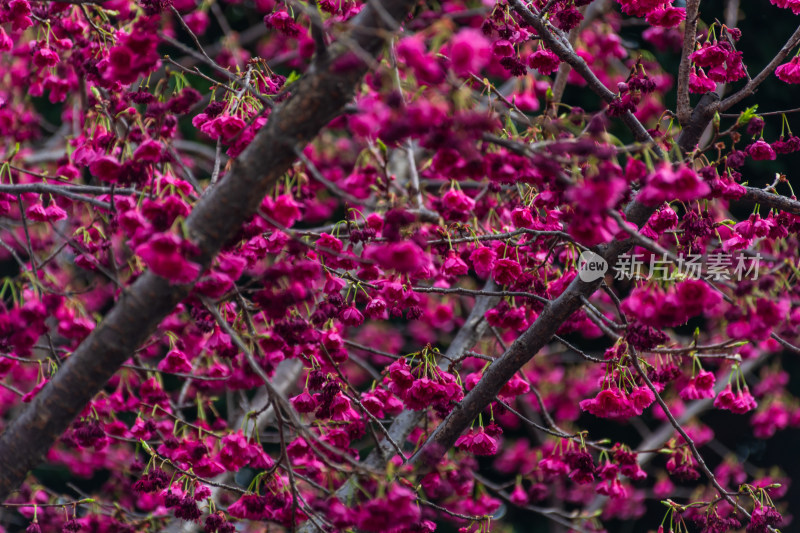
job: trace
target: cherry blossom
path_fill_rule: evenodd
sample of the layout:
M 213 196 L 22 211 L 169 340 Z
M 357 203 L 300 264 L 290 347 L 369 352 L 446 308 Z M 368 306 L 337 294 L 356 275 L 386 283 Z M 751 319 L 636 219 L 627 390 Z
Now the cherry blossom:
M 8 1 L 0 8 L 0 310 L 0 531 L 263 531 L 482 532 L 525 528 L 531 512 L 567 530 L 762 531 L 791 527 L 792 494 L 782 457 L 742 457 L 738 444 L 789 439 L 800 426 L 792 359 L 800 338 L 800 294 L 795 286 L 800 213 L 790 155 L 800 150 L 795 111 L 763 100 L 780 83 L 798 83 L 797 37 L 753 29 L 758 7 L 742 4 L 737 11 L 699 0 L 441 2 L 326 0 L 307 5 L 266 0 Z M 773 0 L 762 11 L 800 13 L 797 0 Z M 770 57 L 753 56 L 753 42 Z

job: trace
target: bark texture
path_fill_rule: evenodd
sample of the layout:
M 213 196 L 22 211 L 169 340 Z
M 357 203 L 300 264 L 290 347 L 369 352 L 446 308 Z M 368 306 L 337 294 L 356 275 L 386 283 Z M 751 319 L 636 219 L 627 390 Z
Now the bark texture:
M 196 205 L 187 221 L 189 238 L 199 246 L 202 255 L 195 260 L 207 267 L 219 251 L 236 236 L 242 226 L 256 211 L 265 195 L 296 159 L 295 148 L 303 149 L 351 101 L 355 91 L 370 66 L 369 60 L 377 58 L 387 40 L 412 11 L 417 0 L 375 0 L 351 21 L 351 28 L 329 51 L 327 59 L 313 65 L 305 75 L 289 88 L 291 97 L 273 111 L 268 122 L 245 151 L 234 162 L 228 174 Z M 0 437 L 0 501 L 5 500 L 24 480 L 27 475 L 120 366 L 153 334 L 159 324 L 191 290 L 191 285 L 175 285 L 147 271 L 128 288 L 104 320 L 69 358 L 51 382 L 46 385 Z

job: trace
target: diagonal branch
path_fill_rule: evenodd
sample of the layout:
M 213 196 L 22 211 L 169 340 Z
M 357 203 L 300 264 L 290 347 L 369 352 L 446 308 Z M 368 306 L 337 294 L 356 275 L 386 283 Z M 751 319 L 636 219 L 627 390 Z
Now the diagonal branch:
M 653 393 L 657 402 L 667 417 L 671 425 L 681 436 L 687 444 L 692 455 L 700 468 L 709 479 L 721 498 L 727 501 L 730 505 L 750 519 L 751 515 L 738 501 L 734 499 L 728 491 L 722 486 L 717 478 L 711 470 L 700 453 L 694 441 L 686 432 L 671 412 L 669 408 L 661 396 L 658 390 L 644 371 L 639 361 L 639 356 L 634 350 L 631 359 L 634 368 L 646 385 Z M 774 531 L 771 527 L 769 531 Z
M 600 287 L 602 279 L 587 283 L 576 277 L 562 295 L 548 304 L 536 320 L 485 372 L 482 378 L 460 403 L 433 432 L 419 450 L 409 461 L 423 472 L 433 469 L 440 459 L 454 444 L 457 438 L 494 399 L 506 382 L 546 344 L 550 341 L 564 322 L 575 312 L 582 307 L 584 301 Z M 557 38 L 549 29 L 545 22 L 525 7 L 520 0 L 508 0 L 510 4 L 528 24 L 536 29 L 541 39 L 564 61 L 570 63 L 577 72 L 583 76 L 590 88 L 605 100 L 609 101 L 615 97 L 594 74 L 585 62 L 574 51 L 566 40 Z M 691 151 L 716 110 L 720 97 L 714 93 L 707 93 L 700 101 L 678 141 L 680 148 L 685 152 Z M 640 227 L 646 223 L 654 210 L 633 199 L 625 210 L 626 220 Z M 630 250 L 634 244 L 631 239 L 612 241 L 599 251 L 608 264 L 615 264 L 619 256 Z M 622 117 L 639 142 L 654 142 L 640 122 L 630 112 Z
M 686 14 L 684 36 L 679 69 L 677 93 L 677 116 L 680 124 L 683 126 L 689 121 L 691 114 L 691 110 L 689 94 L 690 55 L 694 50 L 696 41 L 697 27 L 699 16 L 699 8 L 700 0 L 688 0 L 686 7 Z
M 553 33 L 558 30 L 551 30 L 543 19 L 532 12 L 519 0 L 508 0 L 509 5 L 520 15 L 524 22 L 535 29 L 544 43 L 564 62 L 570 65 L 577 73 L 583 77 L 590 89 L 603 99 L 607 103 L 611 103 L 617 96 L 603 84 L 584 60 L 575 51 L 566 37 Z M 620 118 L 632 132 L 638 142 L 652 144 L 654 151 L 659 152 L 660 150 L 642 124 L 630 111 L 623 114 Z
M 800 25 L 796 30 L 766 67 L 754 78 L 748 82 L 744 87 L 720 103 L 719 110 L 724 111 L 730 108 L 737 103 L 749 96 L 755 93 L 757 88 L 779 65 L 800 42 Z
M 146 272 L 126 290 L 105 319 L 77 349 L 54 378 L 0 436 L 0 502 L 23 482 L 29 470 L 34 467 L 91 399 L 117 370 L 156 329 L 158 325 L 191 291 L 191 285 L 174 285 L 150 272 Z M 364 61 L 354 60 L 347 47 L 338 44 L 332 47 L 329 59 L 313 68 L 292 86 L 292 93 L 288 100 L 273 111 L 269 121 L 239 158 L 235 160 L 230 171 L 214 190 L 199 201 L 187 221 L 188 236 L 202 251 L 196 261 L 207 267 L 224 245 L 235 236 L 244 222 L 255 213 L 264 195 L 290 167 L 296 156 L 291 146 L 305 146 L 349 103 L 369 65 Z M 417 0 L 384 0 L 379 12 L 374 5 L 367 6 L 351 22 L 353 27 L 346 35 L 348 43 L 354 43 L 374 59 L 381 51 L 390 28 L 385 19 L 387 14 L 395 21 L 405 20 Z
M 767 190 L 749 187 L 745 187 L 746 191 L 740 200 L 750 201 L 759 204 L 763 205 L 793 214 L 800 215 L 800 201 L 766 191 Z

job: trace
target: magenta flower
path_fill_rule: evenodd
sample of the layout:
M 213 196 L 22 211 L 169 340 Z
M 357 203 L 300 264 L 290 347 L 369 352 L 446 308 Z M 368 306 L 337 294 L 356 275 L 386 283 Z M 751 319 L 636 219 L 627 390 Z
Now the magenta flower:
M 425 252 L 418 246 L 415 243 L 408 241 L 397 242 L 386 245 L 374 245 L 367 248 L 364 253 L 364 257 L 371 259 L 377 262 L 380 267 L 386 269 L 393 269 L 401 273 L 410 274 L 414 274 L 423 268 L 427 261 Z
M 588 412 L 598 417 L 605 418 L 623 418 L 634 414 L 634 408 L 626 395 L 621 392 L 617 387 L 601 390 L 594 399 L 590 399 L 582 400 L 579 405 L 581 410 Z
M 796 56 L 791 59 L 789 63 L 783 64 L 777 67 L 775 71 L 776 76 L 781 80 L 787 83 L 794 84 L 800 83 L 800 56 Z
M 711 372 L 701 370 L 697 375 L 690 379 L 688 383 L 679 393 L 681 398 L 685 400 L 694 400 L 714 397 L 714 393 L 713 389 L 715 382 L 715 375 Z
M 388 489 L 385 497 L 371 499 L 362 504 L 357 515 L 357 524 L 359 529 L 374 533 L 382 533 L 392 531 L 409 531 L 411 527 L 419 522 L 421 515 L 420 509 L 416 502 L 416 496 L 414 492 L 407 488 L 393 483 Z
M 221 139 L 224 143 L 229 144 L 234 141 L 234 139 L 246 126 L 246 122 L 238 116 L 233 116 L 224 114 L 203 123 L 199 130 L 213 139 Z
M 642 286 L 634 289 L 628 297 L 622 303 L 621 308 L 627 314 L 634 317 L 643 324 L 657 328 L 679 324 L 685 321 L 687 316 L 674 295 L 668 295 L 660 290 Z
M 691 54 L 690 58 L 696 66 L 710 68 L 716 67 L 724 63 L 728 55 L 728 52 L 718 44 L 706 43 Z
M 796 0 L 770 0 L 770 3 L 778 7 L 786 9 L 791 9 L 794 15 L 800 14 L 800 1 Z
M 364 321 L 364 317 L 362 313 L 354 306 L 349 306 L 342 309 L 339 314 L 339 317 L 345 325 L 355 327 L 360 326 Z
M 687 316 L 693 316 L 716 307 L 722 298 L 718 292 L 710 289 L 707 283 L 701 280 L 687 279 L 675 285 L 676 295 L 680 305 L 684 307 Z
M 403 398 L 406 405 L 409 409 L 416 410 L 422 410 L 427 408 L 432 405 L 434 397 L 439 396 L 443 393 L 442 386 L 435 381 L 426 377 L 414 380 Z
M 384 418 L 385 414 L 383 401 L 374 393 L 366 393 L 362 395 L 361 402 L 365 409 L 374 416 L 380 418 Z
M 698 479 L 700 475 L 696 468 L 698 463 L 696 461 L 690 454 L 674 453 L 667 462 L 666 466 L 668 473 L 676 479 L 682 481 L 693 481 Z
M 518 262 L 507 258 L 496 260 L 492 273 L 492 277 L 498 284 L 508 286 L 513 285 L 522 273 L 522 268 Z
M 386 301 L 379 297 L 371 299 L 365 308 L 365 312 L 367 316 L 373 319 L 383 318 L 385 314 L 387 307 Z
M 394 385 L 401 391 L 405 391 L 410 388 L 414 381 L 414 378 L 408 365 L 405 359 L 398 359 L 387 367 L 389 378 Z
M 308 389 L 304 389 L 301 393 L 294 397 L 289 399 L 292 405 L 298 413 L 311 413 L 317 409 L 317 401 L 308 391 Z
M 465 275 L 468 271 L 468 267 L 466 264 L 455 252 L 451 251 L 447 256 L 443 264 L 443 272 L 448 276 L 456 277 Z
M 482 426 L 476 430 L 472 429 L 467 433 L 459 437 L 456 442 L 455 446 L 466 450 L 476 455 L 486 456 L 495 455 L 498 449 L 497 440 L 487 434 Z
M 506 57 L 514 55 L 515 51 L 513 44 L 509 40 L 501 39 L 493 43 L 492 51 L 495 56 L 501 57 Z
M 683 164 L 674 170 L 669 164 L 661 163 L 647 179 L 646 185 L 639 194 L 638 198 L 641 202 L 651 205 L 657 205 L 665 201 L 678 200 L 686 202 L 704 197 L 711 192 L 709 185 L 702 181 L 695 171 Z
M 657 26 L 669 28 L 678 26 L 686 17 L 686 13 L 685 8 L 680 8 L 669 6 L 654 10 L 646 15 L 646 21 L 653 26 Z
M 619 499 L 626 498 L 628 494 L 625 488 L 618 479 L 612 479 L 614 480 L 605 481 L 598 484 L 595 490 L 599 494 L 607 496 L 612 499 Z
M 441 202 L 442 206 L 445 210 L 467 215 L 475 208 L 475 201 L 460 190 L 454 189 L 449 189 L 442 197 Z
M 0 27 L 0 51 L 10 51 L 13 47 L 13 42 L 3 29 L 4 28 Z
M 529 502 L 529 497 L 527 493 L 520 484 L 517 484 L 512 492 L 509 497 L 509 500 L 513 503 L 518 506 L 526 506 Z
M 184 257 L 183 249 L 192 246 L 172 234 L 161 233 L 153 236 L 145 243 L 136 248 L 136 253 L 154 273 L 174 283 L 189 283 L 197 279 L 201 271 L 200 265 L 190 261 Z
M 110 156 L 101 156 L 92 161 L 89 167 L 91 174 L 101 180 L 113 183 L 118 181 L 122 168 L 118 160 Z
M 498 394 L 503 399 L 507 401 L 513 401 L 518 395 L 527 394 L 530 390 L 530 384 L 517 374 L 515 374 L 509 381 L 505 383 Z
M 450 54 L 451 66 L 456 75 L 463 77 L 467 77 L 472 73 L 479 74 L 482 69 L 487 65 L 491 58 L 491 45 L 484 35 L 478 30 L 470 28 L 461 29 L 450 41 Z
M 689 86 L 690 92 L 700 94 L 716 90 L 716 82 L 707 77 L 702 68 L 698 68 L 692 67 L 689 80 Z
M 101 69 L 103 79 L 110 82 L 119 82 L 125 84 L 130 84 L 134 82 L 141 76 L 146 76 L 160 64 L 160 57 L 157 50 L 159 40 L 156 27 L 158 23 L 157 17 L 142 17 L 135 22 L 129 34 L 122 34 L 116 45 L 109 50 L 109 57 L 98 65 Z
M 757 161 L 762 160 L 776 160 L 776 155 L 770 144 L 761 139 L 746 147 L 747 154 Z
M 757 403 L 746 386 L 743 390 L 739 390 L 735 393 L 732 392 L 730 383 L 726 388 L 721 391 L 714 402 L 714 406 L 720 409 L 729 410 L 734 413 L 739 414 L 743 414 L 757 407 Z
M 174 349 L 169 351 L 165 357 L 160 361 L 157 368 L 162 371 L 173 373 L 191 373 L 192 369 L 192 365 L 184 352 Z
M 751 422 L 754 430 L 754 434 L 757 438 L 766 439 L 774 435 L 777 431 L 782 430 L 789 426 L 790 422 L 790 413 L 786 406 L 779 401 L 772 403 L 764 410 L 757 413 L 752 417 Z
M 253 448 L 242 433 L 240 432 L 227 435 L 221 441 L 221 448 L 216 459 L 229 471 L 237 471 L 248 464 L 255 456 Z
M 562 457 L 554 455 L 552 455 L 539 461 L 538 466 L 545 475 L 545 480 L 551 480 L 557 477 L 569 475 L 570 467 L 565 463 Z
M 26 209 L 26 216 L 31 220 L 41 222 L 52 222 L 66 219 L 67 215 L 65 211 L 59 207 L 55 203 L 51 203 L 46 209 L 43 205 L 37 203 Z
M 266 497 L 255 494 L 245 494 L 238 500 L 229 506 L 227 512 L 232 516 L 238 518 L 252 520 L 265 520 L 269 518 L 271 513 L 268 510 Z
M 583 14 L 573 5 L 568 4 L 556 12 L 555 12 L 552 18 L 553 24 L 560 29 L 566 32 L 578 26 L 583 19 Z
M 598 477 L 604 480 L 612 480 L 616 478 L 620 470 L 618 465 L 607 460 L 597 469 Z
M 747 528 L 747 532 L 762 533 L 767 533 L 773 527 L 781 526 L 784 520 L 780 513 L 772 506 L 768 505 L 764 506 L 761 502 L 757 502 L 752 513 L 750 523 Z
M 638 387 L 631 392 L 629 396 L 629 400 L 632 406 L 634 411 L 637 415 L 641 415 L 645 409 L 651 405 L 655 400 L 655 396 L 651 389 L 645 385 Z
M 44 387 L 50 380 L 44 379 L 39 382 L 35 387 L 28 392 L 22 396 L 21 401 L 24 403 L 30 403 L 35 397 Z
M 544 75 L 549 75 L 554 73 L 559 68 L 560 60 L 554 52 L 546 49 L 540 49 L 531 54 L 528 59 L 528 63 L 529 67 L 537 70 Z
M 433 55 L 427 53 L 427 49 L 422 37 L 418 35 L 416 35 L 399 40 L 396 47 L 396 52 L 399 59 L 412 70 L 415 76 L 425 83 L 433 85 L 437 84 L 444 80 L 445 76 L 445 72 L 437 60 Z
M 35 65 L 41 68 L 45 68 L 54 66 L 59 63 L 60 60 L 58 54 L 53 50 L 49 48 L 39 48 L 34 54 L 33 61 Z
M 264 17 L 263 22 L 269 28 L 273 28 L 285 35 L 290 37 L 294 37 L 300 34 L 300 28 L 287 11 L 280 10 Z
M 676 227 L 678 223 L 678 217 L 674 210 L 668 206 L 664 206 L 658 209 L 651 217 L 647 224 L 658 234 L 662 234 L 665 230 Z
M 472 263 L 476 273 L 482 278 L 486 278 L 491 272 L 493 270 L 496 259 L 496 252 L 491 248 L 484 246 L 480 246 L 471 253 L 469 258 Z
M 657 9 L 664 4 L 663 0 L 620 0 L 620 4 L 623 11 L 627 14 L 639 17 L 644 17 L 651 12 Z
M 149 139 L 138 146 L 133 155 L 133 160 L 143 161 L 153 163 L 159 162 L 162 154 L 162 148 L 160 143 L 152 139 Z

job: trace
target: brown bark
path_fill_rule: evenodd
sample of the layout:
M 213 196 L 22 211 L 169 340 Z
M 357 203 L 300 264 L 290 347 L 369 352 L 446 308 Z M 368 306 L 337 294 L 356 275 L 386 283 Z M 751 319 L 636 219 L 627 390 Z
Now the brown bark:
M 800 215 L 800 201 L 766 191 L 758 188 L 746 187 L 746 192 L 739 200 L 751 202 L 763 205 L 793 214 Z
M 203 251 L 197 261 L 206 266 L 254 213 L 265 195 L 296 159 L 294 147 L 303 148 L 350 102 L 358 85 L 370 66 L 362 59 L 377 58 L 387 38 L 411 12 L 417 0 L 387 0 L 370 4 L 351 22 L 352 28 L 329 52 L 328 59 L 315 65 L 290 88 L 291 96 L 284 104 L 274 110 L 267 124 L 232 166 L 226 177 L 196 205 L 187 221 L 188 235 Z M 5 500 L 24 480 L 29 470 L 37 465 L 42 457 L 113 374 L 156 329 L 159 324 L 191 290 L 190 285 L 174 285 L 147 271 L 123 295 L 105 319 L 69 358 L 52 381 L 46 386 L 5 431 L 0 441 L 0 501 Z
M 582 298 L 588 298 L 601 286 L 602 278 L 590 283 L 584 282 L 577 276 L 562 295 L 547 305 L 535 322 L 486 370 L 482 378 L 442 423 L 438 426 L 420 449 L 410 460 L 422 473 L 433 469 L 447 450 L 453 446 L 457 438 L 488 405 L 493 402 L 503 386 L 553 337 L 564 322 L 583 305 Z M 714 93 L 708 93 L 701 100 L 693 112 L 689 123 L 683 132 L 678 142 L 682 151 L 689 152 L 693 150 L 707 124 L 714 114 L 720 97 Z M 646 223 L 655 209 L 644 205 L 633 199 L 625 210 L 626 219 L 640 227 Z M 618 257 L 631 249 L 635 243 L 630 239 L 620 241 L 614 240 L 600 252 L 608 265 L 616 264 Z

